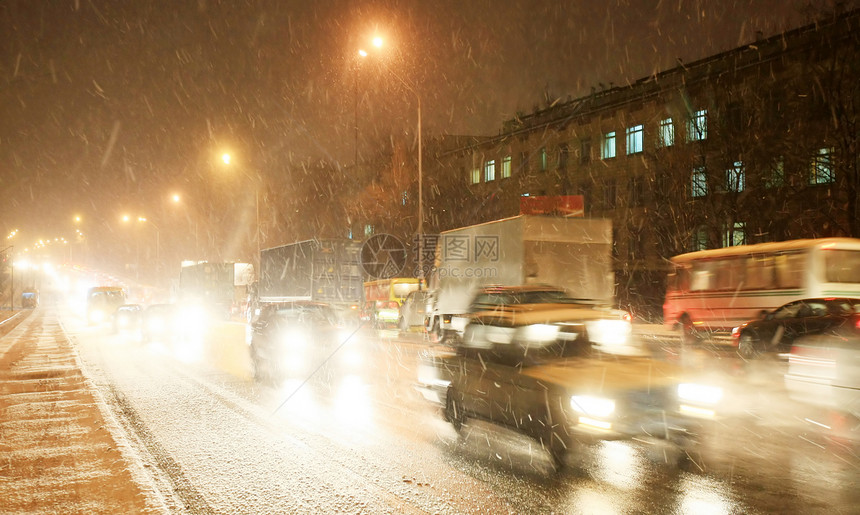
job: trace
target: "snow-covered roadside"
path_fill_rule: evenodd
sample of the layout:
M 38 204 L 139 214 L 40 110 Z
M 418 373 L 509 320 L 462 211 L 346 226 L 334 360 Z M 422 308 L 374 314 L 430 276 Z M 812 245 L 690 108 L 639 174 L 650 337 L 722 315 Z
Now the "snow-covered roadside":
M 53 309 L 39 309 L 0 339 L 0 495 L 4 513 L 167 513 L 165 504 L 152 485 L 115 419 L 91 381 L 84 376 L 79 359 Z

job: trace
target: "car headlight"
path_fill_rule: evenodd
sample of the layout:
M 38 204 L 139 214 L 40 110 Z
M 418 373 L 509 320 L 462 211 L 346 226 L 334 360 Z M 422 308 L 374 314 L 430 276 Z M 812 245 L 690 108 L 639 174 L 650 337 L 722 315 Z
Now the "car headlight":
M 621 345 L 627 344 L 630 338 L 632 331 L 632 326 L 630 322 L 626 320 L 595 320 L 586 323 L 589 340 L 596 344 Z
M 515 339 L 520 341 L 529 342 L 551 342 L 557 339 L 559 327 L 555 325 L 545 324 L 533 324 L 519 328 L 516 333 Z
M 605 418 L 612 414 L 615 409 L 615 400 L 589 396 L 572 396 L 570 402 L 572 408 L 578 412 L 589 416 Z
M 722 399 L 723 391 L 720 387 L 688 383 L 683 383 L 678 385 L 677 391 L 679 399 L 687 402 L 711 405 L 718 403 Z

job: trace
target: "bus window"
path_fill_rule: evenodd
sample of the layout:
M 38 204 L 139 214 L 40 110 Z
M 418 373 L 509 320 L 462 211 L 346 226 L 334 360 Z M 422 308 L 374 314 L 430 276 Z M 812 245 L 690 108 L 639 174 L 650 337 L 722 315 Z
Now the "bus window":
M 775 287 L 774 274 L 774 260 L 772 257 L 758 256 L 752 256 L 747 258 L 746 263 L 746 269 L 744 289 L 754 290 L 765 289 L 771 289 Z
M 713 289 L 713 274 L 711 270 L 713 261 L 706 261 L 694 263 L 691 272 L 690 291 L 705 291 Z
M 717 290 L 737 290 L 743 284 L 744 276 L 743 261 L 740 259 L 732 258 L 712 262 L 715 278 L 713 286 Z
M 848 283 L 860 283 L 860 251 L 852 250 L 844 250 L 828 249 L 823 251 L 825 266 L 825 282 Z
M 806 258 L 805 254 L 794 253 L 790 254 L 780 254 L 775 256 L 777 283 L 777 288 L 799 288 L 803 286 L 803 280 Z

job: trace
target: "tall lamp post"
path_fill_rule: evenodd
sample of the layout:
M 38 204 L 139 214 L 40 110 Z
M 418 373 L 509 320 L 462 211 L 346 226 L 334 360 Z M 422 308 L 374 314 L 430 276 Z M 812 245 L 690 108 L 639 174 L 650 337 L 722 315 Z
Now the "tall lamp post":
M 418 148 L 418 225 L 417 230 L 418 246 L 418 265 L 419 271 L 418 275 L 420 288 L 424 278 L 424 252 L 423 223 L 424 219 L 423 206 L 423 181 L 422 158 L 422 131 L 421 100 L 420 96 L 411 84 L 391 69 L 384 61 L 380 61 L 384 68 L 393 76 L 410 92 L 414 95 L 417 101 L 417 126 Z M 373 45 L 380 49 L 383 45 L 383 41 L 381 37 L 374 37 L 372 41 Z M 369 54 L 361 48 L 358 52 L 360 57 L 366 58 Z
M 260 252 L 261 230 L 259 212 L 259 197 L 260 181 L 258 176 L 256 181 L 242 166 L 238 169 L 246 178 L 254 184 L 255 212 L 255 245 L 256 249 L 254 259 L 255 273 L 259 273 L 259 256 Z M 226 152 L 222 154 L 221 159 L 224 164 L 229 166 L 232 162 L 232 158 L 231 154 Z

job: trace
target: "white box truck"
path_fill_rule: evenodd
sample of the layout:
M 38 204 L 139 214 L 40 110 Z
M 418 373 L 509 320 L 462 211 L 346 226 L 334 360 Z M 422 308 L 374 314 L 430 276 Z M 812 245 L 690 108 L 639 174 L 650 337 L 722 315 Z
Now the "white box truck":
M 432 299 L 425 323 L 427 329 L 433 337 L 445 341 L 462 336 L 467 323 L 470 304 L 479 288 L 490 285 L 514 286 L 518 285 L 543 284 L 565 289 L 571 297 L 609 306 L 614 304 L 614 277 L 611 260 L 612 244 L 611 220 L 534 215 L 520 215 L 515 217 L 447 231 L 440 234 L 436 247 L 436 257 L 429 283 Z

